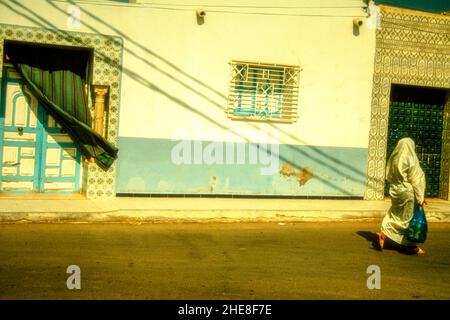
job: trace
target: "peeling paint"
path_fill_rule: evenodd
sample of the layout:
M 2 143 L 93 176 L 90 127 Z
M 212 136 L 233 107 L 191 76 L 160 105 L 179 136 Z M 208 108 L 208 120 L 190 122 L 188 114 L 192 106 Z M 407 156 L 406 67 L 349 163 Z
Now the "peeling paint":
M 122 157 L 118 162 L 119 167 L 117 171 L 117 193 L 178 194 L 212 194 L 245 195 L 330 196 L 363 196 L 365 191 L 365 184 L 359 181 L 363 179 L 359 172 L 366 174 L 367 168 L 367 149 L 332 147 L 317 147 L 319 152 L 325 155 L 332 155 L 341 163 L 351 163 L 355 169 L 344 171 L 340 164 L 332 164 L 328 165 L 318 158 L 310 158 L 311 147 L 301 145 L 280 145 L 280 158 L 276 166 L 272 170 L 275 174 L 269 176 L 260 174 L 261 165 L 250 164 L 247 158 L 242 164 L 236 165 L 227 164 L 177 165 L 171 162 L 168 156 L 176 142 L 164 139 L 131 138 L 123 137 L 119 145 L 122 151 Z M 287 171 L 288 175 L 281 175 L 280 170 L 283 163 L 291 164 L 293 168 Z M 141 177 L 143 181 L 133 184 L 128 182 L 135 177 Z M 214 184 L 213 176 L 217 177 Z M 313 171 L 314 178 L 310 177 Z M 285 164 L 283 172 L 287 169 Z M 160 184 L 160 181 L 168 182 Z
M 170 186 L 169 182 L 168 182 L 164 180 L 160 180 L 158 183 L 157 187 L 159 191 L 168 191 L 170 190 Z
M 301 168 L 297 170 L 291 165 L 287 163 L 283 163 L 280 169 L 280 175 L 290 178 L 291 176 L 296 177 L 300 187 L 306 184 L 314 175 L 312 169 L 313 168 L 307 167 Z
M 126 186 L 126 190 L 133 190 L 139 188 L 141 188 L 139 189 L 145 188 L 146 184 L 145 180 L 142 177 L 138 176 L 134 176 L 130 178 Z
M 211 178 L 210 187 L 210 192 L 214 192 L 216 188 L 217 178 L 216 176 L 212 176 Z

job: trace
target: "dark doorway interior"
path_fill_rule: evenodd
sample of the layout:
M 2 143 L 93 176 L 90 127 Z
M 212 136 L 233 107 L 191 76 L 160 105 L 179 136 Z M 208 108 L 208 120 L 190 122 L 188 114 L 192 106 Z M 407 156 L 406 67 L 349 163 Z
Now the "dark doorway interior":
M 416 152 L 426 176 L 426 197 L 437 197 L 439 194 L 439 181 L 441 162 L 441 154 L 444 110 L 448 95 L 446 89 L 429 88 L 412 86 L 398 85 L 393 84 L 391 89 L 389 123 L 388 133 L 387 158 L 391 154 L 398 140 L 404 137 L 410 137 L 416 142 Z M 385 193 L 388 194 L 388 186 L 386 184 Z

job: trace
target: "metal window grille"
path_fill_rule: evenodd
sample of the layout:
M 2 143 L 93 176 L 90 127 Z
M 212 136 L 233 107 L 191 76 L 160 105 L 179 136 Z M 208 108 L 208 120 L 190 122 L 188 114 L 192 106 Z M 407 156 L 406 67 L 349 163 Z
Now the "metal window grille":
M 231 78 L 229 92 L 227 113 L 229 118 L 240 120 L 252 120 L 263 121 L 286 122 L 291 123 L 297 120 L 298 87 L 300 70 L 300 66 L 237 61 L 233 60 L 231 63 Z

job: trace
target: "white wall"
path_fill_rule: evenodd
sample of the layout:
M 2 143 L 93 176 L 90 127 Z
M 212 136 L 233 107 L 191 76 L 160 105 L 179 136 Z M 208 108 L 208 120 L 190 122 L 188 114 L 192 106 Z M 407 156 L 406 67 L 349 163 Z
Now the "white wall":
M 125 48 L 123 57 L 124 71 L 121 90 L 120 136 L 170 139 L 177 128 L 190 128 L 199 121 L 206 128 L 213 129 L 219 127 L 181 105 L 178 101 L 234 131 L 248 127 L 267 129 L 275 127 L 286 133 L 281 136 L 281 143 L 368 148 L 368 140 L 375 41 L 375 30 L 368 28 L 362 1 L 355 0 L 279 1 L 259 0 L 235 1 L 216 0 L 202 1 L 206 16 L 204 25 L 198 25 L 195 14 L 195 1 L 157 0 L 168 5 L 152 6 L 147 1 L 139 1 L 137 5 L 116 3 L 111 1 L 76 1 L 81 10 L 81 29 L 71 31 L 96 32 L 124 37 Z M 293 124 L 275 124 L 235 121 L 228 119 L 225 113 L 229 76 L 229 63 L 231 59 L 258 61 L 301 65 L 298 121 Z M 0 23 L 38 26 L 26 16 L 42 22 L 41 18 L 48 20 L 47 26 L 68 30 L 66 12 L 69 4 L 65 1 L 7 0 L 5 5 L 0 4 Z M 353 35 L 352 19 L 361 15 L 364 23 L 358 36 Z M 216 7 L 220 4 L 230 6 L 274 6 L 291 8 L 256 8 Z M 324 8 L 337 6 L 357 8 Z M 293 8 L 306 6 L 319 8 Z M 200 84 L 191 77 L 207 85 Z

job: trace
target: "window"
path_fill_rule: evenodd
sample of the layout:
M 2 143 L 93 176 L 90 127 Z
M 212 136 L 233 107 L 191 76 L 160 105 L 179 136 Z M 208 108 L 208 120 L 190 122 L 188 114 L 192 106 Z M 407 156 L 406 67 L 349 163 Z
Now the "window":
M 252 120 L 263 121 L 286 122 L 291 123 L 296 121 L 297 117 L 298 87 L 300 66 L 260 63 L 237 61 L 233 60 L 231 63 L 231 77 L 229 93 L 227 113 L 229 118 L 237 120 Z

